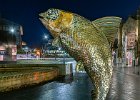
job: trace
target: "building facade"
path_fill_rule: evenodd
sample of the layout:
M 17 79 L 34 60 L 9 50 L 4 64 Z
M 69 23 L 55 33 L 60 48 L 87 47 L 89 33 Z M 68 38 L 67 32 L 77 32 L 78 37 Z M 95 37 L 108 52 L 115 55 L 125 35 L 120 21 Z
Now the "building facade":
M 136 20 L 130 16 L 124 24 L 123 27 L 122 34 L 123 32 L 122 39 L 122 45 L 123 43 L 122 49 L 123 47 L 122 52 L 122 56 L 123 54 L 122 58 L 124 59 L 126 65 L 131 66 L 132 66 L 137 63 L 136 59 L 137 59 L 136 55 L 137 47 L 136 48 L 137 44 L 136 46 L 137 43 L 136 43 L 138 35 L 137 34 L 137 20 Z
M 18 49 L 22 48 L 22 42 L 21 35 L 23 35 L 23 31 L 21 26 L 20 25 L 6 19 L 2 18 L 0 18 L 0 61 L 16 61 L 17 48 Z
M 126 66 L 126 65 L 129 66 L 133 66 L 140 65 L 140 9 L 138 9 L 133 15 L 129 16 L 127 20 L 123 24 L 120 28 L 122 28 L 122 39 L 119 41 L 122 43 L 122 47 L 118 46 L 119 47 L 123 50 L 121 50 L 122 56 L 122 61 L 123 59 L 122 63 Z

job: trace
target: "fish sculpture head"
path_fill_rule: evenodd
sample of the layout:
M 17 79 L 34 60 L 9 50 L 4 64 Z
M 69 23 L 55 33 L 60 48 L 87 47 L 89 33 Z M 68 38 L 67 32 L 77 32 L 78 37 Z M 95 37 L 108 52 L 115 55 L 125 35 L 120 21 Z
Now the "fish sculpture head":
M 51 8 L 44 12 L 39 14 L 40 18 L 39 18 L 45 27 L 49 30 L 51 34 L 54 38 L 53 43 L 52 42 L 53 46 L 59 46 L 57 45 L 61 46 L 66 49 L 66 48 L 69 49 L 76 49 L 77 47 L 77 45 L 73 43 L 75 42 L 76 44 L 75 40 L 72 38 L 71 34 L 69 34 L 68 30 L 69 30 L 73 22 L 74 14 L 75 13 L 68 12 L 63 10 Z M 70 50 L 65 50 L 69 53 L 68 51 Z M 59 43 L 57 42 L 55 41 L 59 41 Z M 60 44 L 64 44 L 64 45 L 62 45 Z M 60 42 L 61 39 L 61 43 Z M 65 44 L 65 47 L 64 46 Z
M 67 29 L 69 27 L 69 23 L 70 25 L 72 21 L 72 13 L 69 13 L 65 11 L 57 9 L 51 8 L 52 9 L 48 9 L 48 10 L 44 12 L 39 14 L 40 18 L 39 18 L 43 24 L 48 30 L 49 28 L 49 31 L 53 34 L 51 35 L 55 38 L 59 36 L 62 31 Z

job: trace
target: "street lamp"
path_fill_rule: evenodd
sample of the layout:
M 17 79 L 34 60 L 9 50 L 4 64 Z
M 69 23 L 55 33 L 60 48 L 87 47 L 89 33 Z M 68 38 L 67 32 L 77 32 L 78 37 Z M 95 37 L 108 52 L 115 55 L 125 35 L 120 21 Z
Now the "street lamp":
M 26 53 L 26 57 L 28 60 L 28 52 L 29 48 L 27 47 L 25 47 L 24 50 Z
M 45 34 L 43 38 L 46 40 L 48 39 L 48 35 Z
M 43 40 L 48 40 L 48 35 L 44 34 L 43 38 L 45 39 Z M 45 42 L 44 48 L 46 49 L 46 44 Z
M 48 38 L 45 34 L 44 38 L 47 39 Z
M 14 44 L 15 42 L 15 28 L 14 27 L 10 27 L 9 30 L 10 35 L 11 33 L 10 37 L 11 35 L 11 40 Z
M 42 54 L 45 55 L 46 45 L 46 43 L 49 37 L 47 36 L 49 35 L 44 34 L 43 37 L 44 42 L 42 48 Z
M 11 34 L 12 33 L 16 32 L 15 31 L 15 30 L 12 26 L 10 29 Z

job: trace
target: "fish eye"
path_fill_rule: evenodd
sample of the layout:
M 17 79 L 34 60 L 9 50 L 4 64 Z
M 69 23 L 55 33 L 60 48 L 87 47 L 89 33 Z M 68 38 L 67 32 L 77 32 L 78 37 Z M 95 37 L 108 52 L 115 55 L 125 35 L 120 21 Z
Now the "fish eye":
M 59 11 L 56 9 L 49 9 L 46 13 L 46 18 L 52 20 L 56 20 L 59 16 Z

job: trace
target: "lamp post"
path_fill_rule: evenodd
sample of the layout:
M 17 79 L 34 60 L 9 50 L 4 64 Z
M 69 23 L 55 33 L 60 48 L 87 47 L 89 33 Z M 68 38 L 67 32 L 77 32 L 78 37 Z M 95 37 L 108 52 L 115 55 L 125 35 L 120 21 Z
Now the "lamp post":
M 42 44 L 45 46 L 42 46 L 42 54 L 44 55 L 45 54 L 46 46 L 46 42 L 48 39 L 48 35 L 44 34 L 43 36 L 43 40 L 46 41 Z
M 15 32 L 15 30 L 12 26 L 12 28 L 10 28 L 10 32 L 13 33 Z
M 15 46 L 14 46 L 15 45 L 15 39 L 14 39 L 14 35 L 15 35 L 15 28 L 14 27 L 10 27 L 8 30 L 10 34 L 9 35 L 10 38 L 8 40 L 9 43 L 8 43 L 9 46 L 8 47 L 9 49 L 8 49 L 8 53 L 10 57 L 9 58 L 12 60 L 13 60 L 14 57 L 16 54 L 13 54 L 13 50 L 15 49 Z M 10 45 L 9 44 L 10 43 Z M 10 46 L 10 47 L 9 47 Z
M 44 35 L 44 39 L 48 39 L 48 36 L 46 35 Z
M 46 41 L 47 39 L 48 41 L 48 35 L 44 35 L 43 39 Z M 46 50 L 46 44 L 45 42 L 44 47 Z
M 15 33 L 15 28 L 11 27 L 9 30 L 12 36 L 12 42 L 14 42 L 13 36 Z
M 26 48 L 24 49 L 26 53 L 26 57 L 28 60 L 28 50 L 29 48 L 28 47 L 24 47 Z

